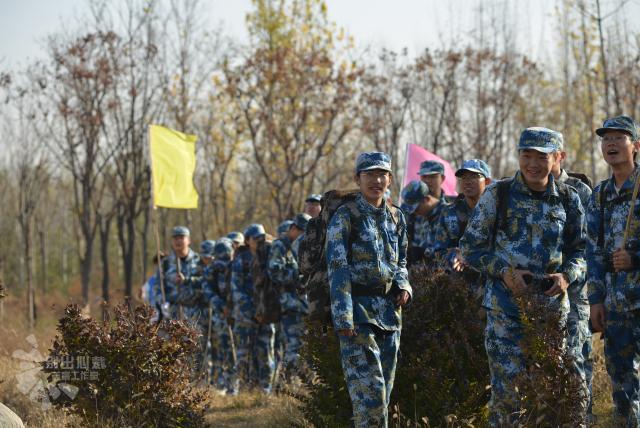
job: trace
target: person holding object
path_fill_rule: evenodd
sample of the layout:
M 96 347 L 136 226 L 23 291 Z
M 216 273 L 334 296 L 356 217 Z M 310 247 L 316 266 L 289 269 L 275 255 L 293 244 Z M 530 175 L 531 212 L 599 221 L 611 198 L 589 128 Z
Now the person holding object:
M 561 134 L 546 128 L 534 127 L 523 130 L 518 144 L 519 170 L 513 178 L 497 182 L 486 189 L 472 214 L 460 243 L 463 259 L 473 268 L 485 274 L 486 278 L 483 306 L 486 310 L 485 346 L 489 362 L 491 386 L 491 399 L 489 405 L 489 422 L 491 426 L 510 426 L 515 423 L 513 416 L 518 409 L 518 395 L 513 382 L 526 368 L 520 343 L 524 332 L 516 297 L 526 290 L 528 278 L 539 279 L 532 282 L 533 293 L 550 309 L 558 311 L 561 319 L 568 314 L 569 304 L 566 291 L 570 284 L 583 280 L 585 272 L 584 252 L 585 248 L 584 213 L 578 194 L 575 189 L 557 182 L 551 174 L 563 138 Z
M 587 277 L 591 321 L 594 331 L 603 333 L 606 368 L 611 379 L 613 400 L 619 425 L 638 426 L 640 422 L 640 377 L 637 369 L 640 362 L 640 283 L 639 210 L 637 201 L 640 171 L 634 157 L 640 149 L 637 124 L 627 115 L 607 119 L 596 132 L 601 138 L 601 148 L 604 159 L 614 172 L 609 179 L 603 181 L 594 188 L 587 211 L 588 244 L 587 249 L 588 272 Z

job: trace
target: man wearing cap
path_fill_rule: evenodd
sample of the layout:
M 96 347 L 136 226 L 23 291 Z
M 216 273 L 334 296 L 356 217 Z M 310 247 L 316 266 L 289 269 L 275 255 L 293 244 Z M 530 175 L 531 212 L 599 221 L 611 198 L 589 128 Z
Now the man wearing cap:
M 308 313 L 308 304 L 304 295 L 300 293 L 300 283 L 297 259 L 292 249 L 292 244 L 305 230 L 311 215 L 304 213 L 297 215 L 285 236 L 273 242 L 268 261 L 268 273 L 270 278 L 280 289 L 280 302 L 282 313 L 280 323 L 280 330 L 284 337 L 284 357 L 285 377 L 290 378 L 298 373 L 298 363 L 300 351 L 302 344 L 301 340 L 304 333 L 304 315 Z
M 562 319 L 570 309 L 566 291 L 569 286 L 583 280 L 585 271 L 584 250 L 585 245 L 583 209 L 575 189 L 557 182 L 551 173 L 552 166 L 557 161 L 562 134 L 545 128 L 526 128 L 521 134 L 519 144 L 519 170 L 512 179 L 491 185 L 485 191 L 472 214 L 460 243 L 463 259 L 473 268 L 485 274 L 486 278 L 483 305 L 488 313 L 485 334 L 485 345 L 490 367 L 491 383 L 491 400 L 489 404 L 489 421 L 492 426 L 508 426 L 514 423 L 513 416 L 518 409 L 517 393 L 513 384 L 514 378 L 526 369 L 520 344 L 522 337 L 522 324 L 516 298 L 527 290 L 550 310 L 557 311 Z M 553 283 L 545 292 L 536 280 L 528 290 L 524 275 L 550 279 Z M 501 186 L 506 186 L 507 193 L 498 205 L 498 196 Z
M 424 243 L 431 240 L 423 236 L 429 233 L 429 223 L 427 219 L 432 217 L 434 212 L 441 206 L 440 200 L 430 194 L 428 186 L 423 181 L 414 180 L 407 184 L 402 191 L 401 195 L 403 202 L 401 207 L 407 219 L 407 230 L 409 246 L 407 257 L 407 265 L 410 266 L 415 263 L 424 259 L 425 253 Z
M 417 217 L 414 227 L 413 225 L 415 238 L 420 240 L 419 244 L 422 248 L 427 259 L 433 261 L 435 257 L 434 251 L 435 245 L 436 233 L 440 217 L 444 209 L 448 204 L 446 197 L 442 189 L 442 184 L 445 178 L 444 169 L 444 165 L 440 162 L 432 160 L 428 160 L 421 163 L 419 172 L 420 178 L 428 187 L 430 193 L 434 198 L 438 200 L 438 204 L 421 219 Z
M 393 386 L 401 328 L 401 307 L 409 301 L 411 293 L 406 266 L 407 236 L 405 219 L 401 211 L 385 203 L 383 194 L 392 181 L 390 156 L 381 152 L 361 153 L 356 160 L 355 181 L 360 189 L 355 201 L 346 203 L 336 210 L 327 228 L 326 249 L 333 325 L 339 337 L 341 361 L 353 409 L 355 427 L 386 427 L 388 423 L 388 405 Z
M 184 309 L 182 305 L 190 302 L 194 296 L 193 290 L 199 286 L 201 280 L 198 267 L 199 261 L 199 256 L 190 247 L 190 232 L 188 228 L 183 226 L 177 226 L 172 229 L 172 253 L 163 259 L 162 264 L 163 273 L 162 278 L 165 291 L 166 301 L 162 306 L 163 316 L 174 319 L 184 318 L 189 318 L 193 311 Z
M 233 303 L 234 335 L 236 342 L 236 368 L 234 372 L 233 390 L 236 394 L 240 386 L 238 380 L 242 379 L 245 387 L 259 386 L 264 393 L 270 393 L 273 374 L 275 370 L 274 349 L 274 341 L 275 329 L 273 324 L 260 324 L 255 320 L 256 313 L 253 298 L 253 282 L 251 270 L 252 261 L 259 244 L 264 241 L 266 233 L 264 227 L 260 224 L 252 224 L 244 232 L 247 247 L 240 247 L 233 261 L 231 271 L 231 290 Z
M 294 220 L 286 219 L 278 225 L 277 230 L 277 234 L 278 238 L 281 238 L 287 235 L 288 231 L 292 224 L 294 224 Z
M 587 279 L 591 321 L 595 331 L 602 332 L 604 336 L 604 348 L 607 371 L 611 379 L 613 401 L 617 418 L 616 425 L 640 426 L 640 378 L 637 371 L 640 359 L 640 225 L 638 201 L 633 207 L 628 227 L 627 219 L 630 212 L 633 191 L 640 174 L 638 164 L 634 162 L 636 154 L 640 148 L 637 125 L 628 115 L 607 119 L 596 132 L 601 138 L 601 149 L 604 159 L 613 171 L 612 176 L 595 187 L 587 209 L 587 222 L 588 234 L 587 257 L 588 268 Z
M 464 160 L 461 167 L 455 174 L 459 181 L 462 192 L 454 203 L 445 207 L 440 217 L 434 244 L 435 254 L 438 260 L 448 268 L 458 271 L 464 270 L 465 265 L 459 254 L 459 241 L 463 234 L 472 212 L 479 200 L 485 189 L 491 182 L 491 175 L 490 168 L 487 163 L 479 159 Z
M 232 241 L 233 248 L 236 252 L 241 246 L 245 245 L 245 241 L 244 236 L 241 232 L 235 231 L 231 232 L 226 236 Z
M 322 209 L 321 204 L 322 195 L 318 194 L 311 194 L 305 201 L 304 209 L 303 212 L 311 216 L 312 219 L 318 217 Z
M 206 282 L 204 289 L 205 297 L 213 309 L 212 314 L 212 350 L 216 350 L 212 357 L 213 362 L 211 382 L 220 393 L 235 394 L 234 387 L 232 380 L 232 372 L 235 362 L 233 352 L 233 337 L 231 337 L 229 325 L 225 313 L 225 309 L 230 289 L 230 265 L 233 252 L 232 241 L 225 237 L 218 240 L 213 247 L 212 254 L 214 258 L 212 263 L 209 263 L 205 269 L 204 278 Z
M 567 346 L 574 358 L 574 364 L 583 384 L 583 408 L 585 416 L 588 420 L 593 421 L 592 406 L 592 381 L 593 375 L 592 344 L 592 337 L 589 325 L 589 307 L 586 280 L 572 285 L 568 289 L 568 294 L 570 305 L 570 309 L 567 320 Z M 592 192 L 591 188 L 580 179 L 570 175 L 562 167 L 567 155 L 564 149 L 563 140 L 559 146 L 559 156 L 551 170 L 555 180 L 573 187 L 578 193 L 583 209 L 586 211 Z

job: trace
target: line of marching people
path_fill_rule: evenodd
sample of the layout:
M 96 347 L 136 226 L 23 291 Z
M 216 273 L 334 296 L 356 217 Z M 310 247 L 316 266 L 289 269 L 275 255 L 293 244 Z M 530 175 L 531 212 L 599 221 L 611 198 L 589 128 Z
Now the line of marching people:
M 251 224 L 242 232 L 235 231 L 214 241 L 210 240 L 201 241 L 199 254 L 191 248 L 191 235 L 188 227 L 176 226 L 171 230 L 171 254 L 160 256 L 159 268 L 143 287 L 142 298 L 156 308 L 156 314 L 159 319 L 187 320 L 201 332 L 200 353 L 194 360 L 194 372 L 197 377 L 208 380 L 220 394 L 238 395 L 238 391 L 257 388 L 265 393 L 270 393 L 278 380 L 290 382 L 299 380 L 301 346 L 305 327 L 303 317 L 308 311 L 308 305 L 301 291 L 297 260 L 297 248 L 310 218 L 319 215 L 321 195 L 311 194 L 305 202 L 304 212 L 280 224 L 275 238 L 266 232 L 262 224 Z M 270 299 L 256 298 L 255 282 L 261 282 L 264 275 L 274 296 Z

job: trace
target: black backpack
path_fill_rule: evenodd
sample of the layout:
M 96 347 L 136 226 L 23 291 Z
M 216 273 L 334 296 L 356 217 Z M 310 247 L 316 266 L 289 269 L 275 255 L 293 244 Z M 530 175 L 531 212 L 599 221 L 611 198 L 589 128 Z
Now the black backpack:
M 331 314 L 329 290 L 329 283 L 325 250 L 327 226 L 337 209 L 344 205 L 349 208 L 352 218 L 359 215 L 359 209 L 356 203 L 356 198 L 359 192 L 358 190 L 343 191 L 333 190 L 325 193 L 321 199 L 322 209 L 321 214 L 317 217 L 309 220 L 305 234 L 300 243 L 298 254 L 298 263 L 300 272 L 303 276 L 304 289 L 307 294 L 309 305 L 309 321 L 323 325 L 331 325 Z M 387 205 L 391 213 L 394 223 L 398 225 L 398 207 L 391 205 Z M 350 241 L 351 243 L 356 230 L 352 223 Z
M 265 241 L 259 244 L 251 265 L 251 272 L 254 286 L 253 297 L 255 308 L 256 318 L 260 324 L 268 324 L 278 322 L 281 317 L 280 292 L 279 288 L 270 278 L 267 271 L 269 256 L 272 243 Z

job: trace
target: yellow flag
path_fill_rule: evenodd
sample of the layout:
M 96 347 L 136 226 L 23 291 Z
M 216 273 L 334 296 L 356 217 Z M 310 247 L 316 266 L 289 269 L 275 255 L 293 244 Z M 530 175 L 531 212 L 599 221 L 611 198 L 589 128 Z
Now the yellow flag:
M 184 134 L 163 126 L 151 125 L 149 131 L 151 165 L 152 175 L 154 206 L 173 208 L 198 208 L 198 194 L 193 184 L 193 176 L 196 164 L 195 153 L 195 144 L 198 136 Z

